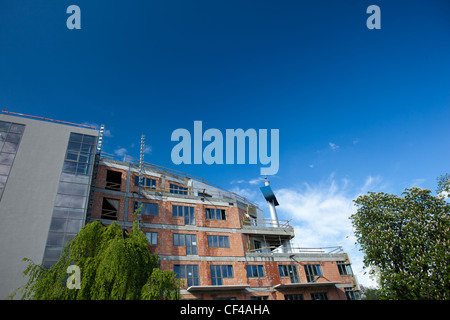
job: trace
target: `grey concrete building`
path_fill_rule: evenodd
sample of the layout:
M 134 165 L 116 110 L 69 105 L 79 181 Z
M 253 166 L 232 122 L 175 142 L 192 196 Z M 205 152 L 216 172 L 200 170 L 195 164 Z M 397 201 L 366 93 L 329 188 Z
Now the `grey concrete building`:
M 98 130 L 83 126 L 28 117 L 0 114 L 0 218 L 2 230 L 0 234 L 0 299 L 4 299 L 25 283 L 22 273 L 28 264 L 22 258 L 28 258 L 38 264 L 50 265 L 57 260 L 65 243 L 80 230 L 85 220 L 93 165 L 98 135 Z

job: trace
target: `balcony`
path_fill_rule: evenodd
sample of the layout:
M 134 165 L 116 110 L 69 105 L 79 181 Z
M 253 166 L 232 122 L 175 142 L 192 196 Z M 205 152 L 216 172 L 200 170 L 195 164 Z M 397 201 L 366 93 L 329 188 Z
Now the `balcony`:
M 270 219 L 257 219 L 244 217 L 242 221 L 242 229 L 243 233 L 251 235 L 258 235 L 268 237 L 280 237 L 284 240 L 288 240 L 294 237 L 294 231 L 293 227 L 289 225 L 290 220 L 279 220 L 277 223 Z

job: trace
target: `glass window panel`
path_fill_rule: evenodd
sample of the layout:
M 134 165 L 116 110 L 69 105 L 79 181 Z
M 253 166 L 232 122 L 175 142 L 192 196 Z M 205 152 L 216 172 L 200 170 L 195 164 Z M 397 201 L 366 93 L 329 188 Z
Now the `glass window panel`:
M 46 259 L 55 259 L 55 260 L 59 259 L 60 255 L 61 255 L 62 249 L 60 248 L 54 248 L 48 247 L 45 249 L 45 253 L 44 255 Z
M 7 180 L 7 176 L 5 175 L 0 175 L 0 186 L 2 189 L 5 185 Z
M 10 171 L 11 166 L 9 165 L 0 165 L 0 175 L 8 175 Z
M 0 141 L 5 141 L 7 136 L 7 133 L 5 132 L 0 132 Z
M 83 143 L 81 146 L 81 151 L 84 152 L 90 153 L 92 151 L 94 147 L 90 145 L 86 144 Z
M 213 244 L 212 243 L 213 239 L 212 241 L 212 237 L 213 236 L 209 235 L 207 236 L 208 246 L 208 247 L 212 247 Z
M 264 272 L 263 267 L 262 265 L 258 265 L 258 273 L 259 277 L 264 277 Z
M 49 246 L 63 246 L 64 244 L 64 233 L 52 232 L 49 231 L 48 235 L 47 244 Z
M 84 208 L 84 206 L 86 198 L 84 197 L 72 196 L 72 206 L 70 207 L 77 208 Z
M 75 142 L 69 142 L 68 146 L 68 150 L 79 151 L 80 151 L 81 147 L 81 143 Z
M 75 183 L 84 184 L 89 184 L 89 180 L 90 178 L 89 176 L 81 175 L 77 175 L 79 176 L 75 176 L 73 180 Z M 91 166 L 90 167 L 89 165 L 88 170 L 90 170 Z
M 183 234 L 179 234 L 179 245 L 181 246 L 185 246 L 185 235 Z
M 58 193 L 63 194 L 71 194 L 72 187 L 73 183 L 64 182 L 60 182 L 58 188 Z
M 6 136 L 6 141 L 15 142 L 15 143 L 19 143 L 19 142 L 21 138 L 21 134 L 11 133 L 12 132 L 8 133 L 7 138 Z
M 233 278 L 233 267 L 230 265 L 227 266 L 228 270 L 228 277 Z
M 88 164 L 85 164 L 79 163 L 77 167 L 77 171 L 76 172 L 80 174 L 87 174 L 88 172 Z
M 64 244 L 66 244 L 69 239 L 72 239 L 76 237 L 77 233 L 65 233 L 64 236 Z
M 10 128 L 10 132 L 22 134 L 24 132 L 25 126 L 26 125 L 21 124 L 17 124 L 13 123 Z
M 78 161 L 78 152 L 74 152 L 68 151 L 66 156 L 66 160 Z
M 53 211 L 53 218 L 67 218 L 67 209 L 63 208 L 56 207 Z
M 14 154 L 6 153 L 0 153 L 0 164 L 2 164 L 11 165 L 14 159 Z
M 80 209 L 72 208 L 67 210 L 68 218 L 71 219 L 83 219 L 84 217 L 84 209 Z
M 63 165 L 63 171 L 66 172 L 75 173 L 76 171 L 77 164 L 75 162 L 65 161 Z
M 89 158 L 90 158 L 89 154 L 84 153 L 80 153 L 79 156 L 79 160 L 77 160 L 81 163 L 87 163 L 89 162 Z
M 67 221 L 67 219 L 52 218 L 50 227 L 50 231 L 61 232 L 65 232 Z
M 75 177 L 75 175 L 63 172 L 62 172 L 60 177 L 60 181 L 69 182 L 73 182 Z M 64 167 L 63 165 L 63 169 L 64 171 Z
M 57 194 L 56 197 L 55 202 L 55 206 L 62 207 L 71 207 L 71 196 L 67 195 L 65 195 Z
M 95 145 L 96 141 L 96 137 L 95 136 L 85 135 L 84 135 L 83 139 L 83 143 L 86 144 Z
M 82 196 L 86 196 L 87 194 L 88 189 L 88 185 L 77 184 L 73 183 L 64 182 L 60 182 L 59 185 L 58 189 L 58 193 L 64 194 L 68 194 Z
M 9 131 L 9 129 L 11 125 L 11 123 L 10 122 L 0 121 L 0 131 L 5 131 L 5 132 Z
M 81 229 L 82 225 L 82 220 L 78 220 L 70 219 L 72 220 L 67 220 L 67 223 L 66 232 L 74 233 L 78 233 Z
M 74 142 L 82 142 L 83 136 L 84 135 L 77 133 L 73 133 L 73 131 L 70 135 L 69 141 Z
M 3 149 L 2 147 L 2 152 L 14 153 L 16 152 L 18 148 L 18 144 L 13 142 L 4 142 Z

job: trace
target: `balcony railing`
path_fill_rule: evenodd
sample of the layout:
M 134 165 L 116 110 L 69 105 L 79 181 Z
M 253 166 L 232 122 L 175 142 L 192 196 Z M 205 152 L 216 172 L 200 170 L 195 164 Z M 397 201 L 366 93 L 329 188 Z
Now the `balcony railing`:
M 311 248 L 303 247 L 285 247 L 281 248 L 279 244 L 275 246 L 268 246 L 255 249 L 250 249 L 249 252 L 252 253 L 285 253 L 294 254 L 317 253 L 328 254 L 337 253 L 342 253 L 343 251 L 342 246 L 322 247 Z
M 271 219 L 259 219 L 249 218 L 244 216 L 243 220 L 242 221 L 242 226 L 245 227 L 260 227 L 281 228 L 288 228 L 292 229 L 292 226 L 289 224 L 291 220 L 278 220 L 278 222 L 275 222 Z

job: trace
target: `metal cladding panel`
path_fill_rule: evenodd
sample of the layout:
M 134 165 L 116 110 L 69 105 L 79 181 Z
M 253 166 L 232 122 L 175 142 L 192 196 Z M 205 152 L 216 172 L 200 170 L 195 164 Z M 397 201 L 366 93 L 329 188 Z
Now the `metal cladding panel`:
M 275 207 L 276 206 L 280 205 L 279 204 L 270 186 L 271 185 L 267 186 L 260 187 L 260 189 L 262 192 L 266 200 L 270 202 L 274 202 Z

